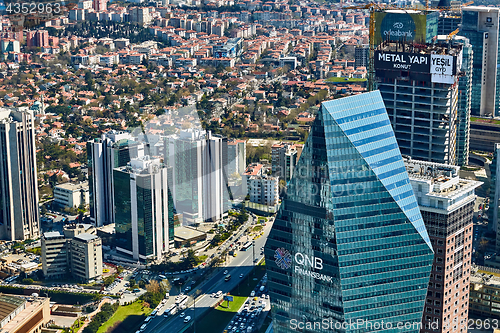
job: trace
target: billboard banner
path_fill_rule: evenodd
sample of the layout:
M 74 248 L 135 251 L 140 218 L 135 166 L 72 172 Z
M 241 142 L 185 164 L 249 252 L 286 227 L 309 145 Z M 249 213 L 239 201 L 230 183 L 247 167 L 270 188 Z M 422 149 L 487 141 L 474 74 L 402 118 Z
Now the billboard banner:
M 432 74 L 431 78 L 431 82 L 436 83 L 454 84 L 455 83 L 455 79 L 456 77 L 452 75 L 434 74 Z
M 384 41 L 404 41 L 422 44 L 426 44 L 427 26 L 427 16 L 419 12 L 410 14 L 400 11 L 394 11 L 390 12 L 378 12 L 374 13 L 375 17 L 375 26 L 374 45 L 377 46 Z
M 449 55 L 443 55 L 431 54 L 431 58 L 430 73 L 433 74 L 447 75 L 450 76 L 456 74 L 456 70 L 454 64 L 454 57 Z
M 426 54 L 407 53 L 401 52 L 393 52 L 375 51 L 375 55 L 374 64 L 375 69 L 398 70 L 417 72 L 428 73 L 430 72 L 430 66 L 431 62 L 430 55 Z

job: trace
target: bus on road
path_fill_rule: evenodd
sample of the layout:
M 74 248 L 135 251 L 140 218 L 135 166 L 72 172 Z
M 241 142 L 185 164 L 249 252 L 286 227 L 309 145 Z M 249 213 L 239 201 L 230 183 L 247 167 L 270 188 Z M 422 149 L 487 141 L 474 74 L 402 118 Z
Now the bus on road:
M 188 301 L 188 296 L 184 296 L 180 298 L 176 301 L 177 308 L 180 309 L 184 309 Z
M 242 246 L 241 251 L 246 251 L 252 247 L 253 243 L 252 242 L 248 242 L 246 243 Z

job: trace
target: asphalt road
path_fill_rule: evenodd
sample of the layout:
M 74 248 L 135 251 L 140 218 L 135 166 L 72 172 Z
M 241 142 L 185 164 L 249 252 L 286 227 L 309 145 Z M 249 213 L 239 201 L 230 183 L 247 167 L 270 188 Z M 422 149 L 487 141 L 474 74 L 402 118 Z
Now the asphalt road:
M 157 332 L 167 332 L 172 333 L 183 332 L 189 325 L 193 324 L 194 318 L 199 316 L 206 311 L 220 299 L 211 297 L 211 294 L 220 291 L 227 293 L 232 289 L 243 279 L 251 279 L 250 273 L 253 266 L 253 252 L 255 255 L 256 262 L 262 258 L 260 248 L 264 246 L 271 227 L 271 223 L 266 224 L 264 235 L 255 240 L 255 246 L 246 251 L 238 251 L 237 256 L 232 259 L 226 267 L 221 267 L 218 273 L 211 278 L 198 289 L 201 293 L 196 300 L 196 317 L 193 304 L 188 308 L 179 312 L 171 317 L 165 318 L 162 316 L 158 316 L 151 320 L 144 332 L 148 333 Z M 189 323 L 184 323 L 184 319 L 179 316 L 183 312 L 192 318 Z M 224 273 L 225 269 L 233 277 L 227 282 L 224 281 Z M 244 278 L 239 278 L 240 274 L 244 274 Z M 162 311 L 169 305 L 166 305 L 160 310 Z M 188 294 L 192 295 L 197 291 L 193 291 Z M 245 240 L 245 236 L 241 239 Z

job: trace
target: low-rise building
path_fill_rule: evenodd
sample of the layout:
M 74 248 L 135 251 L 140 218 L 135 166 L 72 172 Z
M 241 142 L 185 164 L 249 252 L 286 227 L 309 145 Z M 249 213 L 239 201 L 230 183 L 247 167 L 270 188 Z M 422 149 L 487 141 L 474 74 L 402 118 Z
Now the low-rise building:
M 45 279 L 61 279 L 67 276 L 68 265 L 67 264 L 68 260 L 66 244 L 68 240 L 59 232 L 47 232 L 43 234 L 41 242 L 42 258 L 42 268 Z
M 85 282 L 99 280 L 102 276 L 103 257 L 102 254 L 102 241 L 98 236 L 84 233 L 76 236 L 70 241 L 71 271 L 74 278 Z
M 64 207 L 70 207 L 68 208 L 78 207 L 81 205 L 85 205 L 89 203 L 89 187 L 88 182 L 83 182 L 78 184 L 66 183 L 58 185 L 54 188 L 54 202 Z
M 0 332 L 17 333 L 34 333 L 41 332 L 50 320 L 50 299 L 43 297 L 34 297 L 27 299 L 23 297 L 2 294 L 0 297 L 0 309 L 3 309 L 0 313 Z
M 42 247 L 42 265 L 43 273 L 46 279 L 61 279 L 65 278 L 70 274 L 73 278 L 86 283 L 98 280 L 102 277 L 102 267 L 103 263 L 102 248 L 102 242 L 100 238 L 94 234 L 84 233 L 80 233 L 80 231 L 86 230 L 95 232 L 95 228 L 86 228 L 85 225 L 75 225 L 75 228 L 65 228 L 65 236 L 59 232 L 48 232 L 43 234 L 41 241 Z

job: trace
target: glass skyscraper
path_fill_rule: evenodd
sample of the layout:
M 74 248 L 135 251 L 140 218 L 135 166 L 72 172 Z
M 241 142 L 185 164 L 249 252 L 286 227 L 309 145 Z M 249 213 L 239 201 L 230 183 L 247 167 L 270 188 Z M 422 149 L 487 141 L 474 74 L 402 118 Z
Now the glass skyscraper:
M 322 103 L 310 132 L 265 247 L 268 286 L 272 307 L 274 332 L 366 332 L 370 331 L 399 332 L 419 332 L 420 325 L 434 255 L 403 160 L 380 93 L 376 91 Z M 398 323 L 407 324 L 403 328 L 397 327 Z
M 498 116 L 500 112 L 500 87 L 498 86 L 500 79 L 497 74 L 500 61 L 500 35 L 499 31 L 500 27 L 500 9 L 496 8 L 477 6 L 464 7 L 462 11 L 462 22 L 460 30 L 460 35 L 467 37 L 471 44 L 474 52 L 473 59 L 472 91 L 471 104 L 471 114 L 483 116 L 490 114 Z

